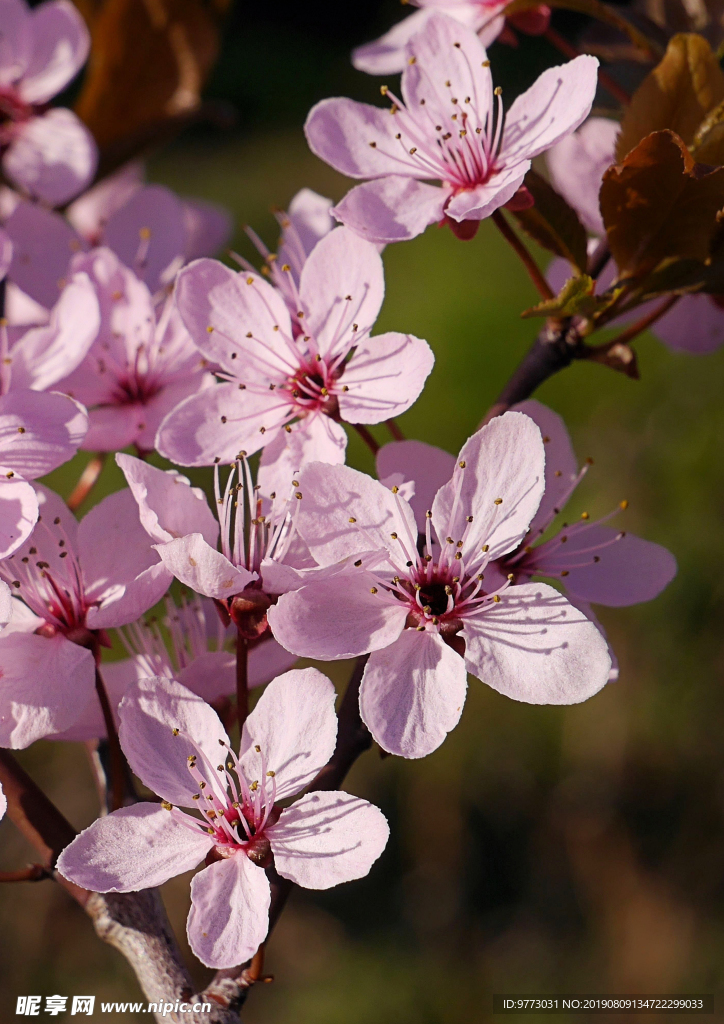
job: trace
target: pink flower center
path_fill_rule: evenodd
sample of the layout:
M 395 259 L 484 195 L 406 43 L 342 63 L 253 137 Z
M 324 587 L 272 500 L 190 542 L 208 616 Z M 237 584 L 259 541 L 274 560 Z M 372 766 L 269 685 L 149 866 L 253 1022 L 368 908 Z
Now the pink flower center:
M 164 806 L 170 811 L 176 821 L 195 832 L 212 836 L 216 855 L 227 858 L 241 851 L 260 866 L 266 866 L 271 854 L 269 842 L 265 835 L 266 827 L 277 822 L 280 812 L 275 803 L 277 790 L 274 770 L 268 770 L 265 756 L 258 745 L 254 749 L 258 756 L 259 778 L 248 780 L 235 753 L 225 741 L 219 740 L 223 761 L 215 767 L 199 745 L 187 734 L 174 729 L 174 735 L 183 736 L 196 751 L 187 758 L 188 771 L 199 789 L 193 797 L 195 814 L 186 813 L 166 802 Z

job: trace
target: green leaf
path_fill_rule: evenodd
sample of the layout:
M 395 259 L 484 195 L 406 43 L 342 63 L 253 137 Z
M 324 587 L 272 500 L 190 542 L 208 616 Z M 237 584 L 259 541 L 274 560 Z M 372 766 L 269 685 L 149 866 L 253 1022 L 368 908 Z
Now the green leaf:
M 596 309 L 598 301 L 594 294 L 595 284 L 594 280 L 585 273 L 571 278 L 564 284 L 558 295 L 522 312 L 521 317 L 526 318 L 541 316 L 546 317 L 553 316 L 562 318 L 569 317 L 579 314 L 586 316 L 591 315 Z
M 527 210 L 513 211 L 514 215 L 527 234 L 544 248 L 565 259 L 584 274 L 587 267 L 587 235 L 575 212 L 560 194 L 556 192 L 548 182 L 533 170 L 529 170 L 524 183 L 534 200 L 534 205 Z

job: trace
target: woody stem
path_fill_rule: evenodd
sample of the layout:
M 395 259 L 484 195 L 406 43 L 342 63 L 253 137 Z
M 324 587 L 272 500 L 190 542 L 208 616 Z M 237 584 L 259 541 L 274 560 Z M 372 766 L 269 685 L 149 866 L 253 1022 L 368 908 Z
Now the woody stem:
M 620 345 L 627 344 L 632 340 L 642 333 L 662 316 L 670 310 L 678 300 L 680 296 L 676 295 L 672 295 L 662 302 L 658 307 L 635 322 L 613 339 L 602 347 L 608 349 Z
M 96 665 L 95 676 L 95 685 L 103 716 L 106 729 L 110 759 L 111 789 L 110 811 L 116 810 L 123 806 L 126 792 L 125 777 L 125 759 L 121 748 L 111 707 L 106 689 L 98 665 Z
M 361 424 L 354 424 L 355 429 L 372 453 L 375 456 L 379 450 L 380 446 L 379 444 L 367 428 Z
M 95 486 L 101 474 L 107 455 L 106 451 L 92 455 L 67 501 L 68 507 L 74 511 L 87 499 Z
M 495 210 L 491 218 L 503 236 L 519 257 L 524 265 L 533 283 L 541 296 L 545 300 L 553 298 L 554 294 L 532 256 L 525 245 L 508 223 L 501 210 Z
M 248 641 L 239 632 L 237 636 L 236 651 L 236 686 L 237 708 L 237 717 L 240 731 L 242 729 L 248 715 L 249 707 L 248 684 Z

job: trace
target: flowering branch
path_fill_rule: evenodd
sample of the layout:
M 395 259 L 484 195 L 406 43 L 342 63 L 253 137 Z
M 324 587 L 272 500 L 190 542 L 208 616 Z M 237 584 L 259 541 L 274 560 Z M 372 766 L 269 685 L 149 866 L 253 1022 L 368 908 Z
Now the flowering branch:
M 542 298 L 548 300 L 553 298 L 554 294 L 532 256 L 522 241 L 506 221 L 504 216 L 500 210 L 495 210 L 491 218 L 504 237 L 522 261 L 532 281 Z

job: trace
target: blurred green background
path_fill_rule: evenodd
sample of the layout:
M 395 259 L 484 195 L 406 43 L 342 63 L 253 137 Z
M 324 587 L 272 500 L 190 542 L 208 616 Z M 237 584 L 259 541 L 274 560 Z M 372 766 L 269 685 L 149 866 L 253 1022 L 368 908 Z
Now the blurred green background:
M 419 763 L 367 754 L 349 776 L 348 789 L 381 805 L 393 825 L 390 845 L 367 879 L 324 893 L 296 891 L 269 945 L 267 967 L 276 981 L 252 992 L 242 1018 L 250 1024 L 451 1024 L 492 1020 L 492 992 L 716 992 L 724 999 L 724 695 L 722 691 L 724 352 L 700 358 L 672 354 L 649 335 L 637 345 L 642 378 L 638 384 L 595 365 L 574 365 L 542 388 L 537 397 L 565 416 L 580 457 L 593 456 L 594 466 L 570 505 L 569 516 L 605 514 L 624 497 L 631 503 L 617 522 L 671 548 L 679 560 L 679 575 L 664 594 L 647 606 L 599 612 L 621 662 L 621 679 L 581 707 L 559 708 L 518 705 L 472 679 L 462 722 L 439 751 Z M 222 203 L 274 245 L 273 205 L 285 205 L 303 185 L 338 199 L 348 184 L 308 153 L 300 127 L 309 104 L 336 91 L 372 100 L 378 84 L 349 68 L 348 51 L 397 19 L 396 4 L 285 4 L 260 12 L 238 11 L 225 36 L 224 54 L 207 92 L 236 105 L 240 119 L 232 132 L 198 128 L 151 161 L 150 176 L 180 191 Z M 518 316 L 536 298 L 525 274 L 488 221 L 471 243 L 433 228 L 413 242 L 386 249 L 387 296 L 377 330 L 400 329 L 427 338 L 436 353 L 436 367 L 420 400 L 400 421 L 406 434 L 456 451 L 476 425 L 534 337 L 535 324 Z M 89 921 L 58 887 L 46 882 L 2 887 L 0 894 L 0 1020 L 14 1019 L 17 994 L 95 994 L 99 1001 L 142 998 L 124 959 L 95 938 Z M 95 791 L 82 745 L 41 743 L 19 757 L 78 829 L 96 816 Z M 510 97 L 556 57 L 544 42 L 524 39 L 518 53 L 495 45 L 492 69 Z M 34 858 L 7 821 L 0 825 L 0 869 L 15 868 Z M 164 890 L 170 916 L 183 942 L 189 878 L 171 881 Z M 67 496 L 87 455 L 53 475 L 52 484 Z M 123 485 L 116 467 L 108 467 L 92 500 Z M 352 436 L 348 456 L 353 465 L 371 471 L 367 450 Z M 343 687 L 350 666 L 322 666 Z M 233 243 L 249 259 L 254 253 L 240 229 Z M 199 986 L 211 975 L 188 955 Z M 117 1014 L 108 1020 L 148 1020 L 148 1014 Z

